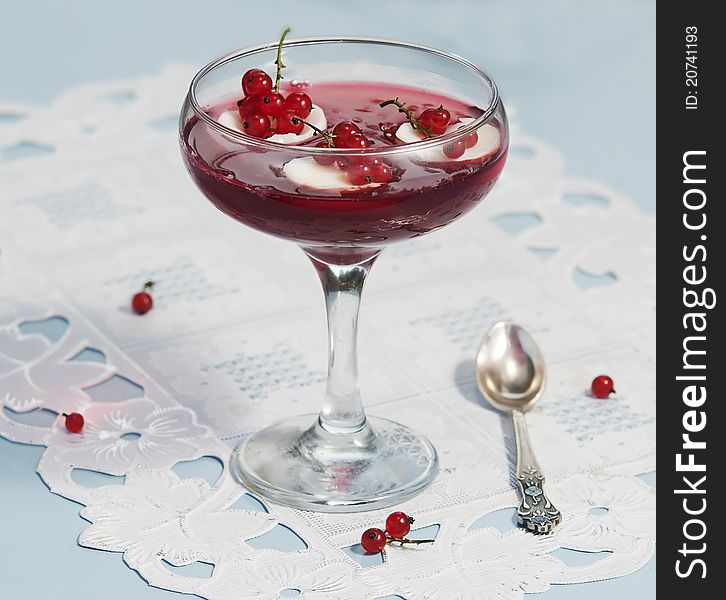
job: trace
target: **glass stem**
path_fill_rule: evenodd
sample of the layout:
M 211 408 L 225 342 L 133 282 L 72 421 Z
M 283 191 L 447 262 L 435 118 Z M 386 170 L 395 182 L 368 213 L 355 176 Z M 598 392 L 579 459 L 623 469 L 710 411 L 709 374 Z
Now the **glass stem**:
M 357 264 L 347 265 L 328 264 L 309 255 L 320 278 L 325 296 L 328 326 L 328 376 L 324 403 L 319 416 L 320 426 L 331 433 L 348 434 L 360 431 L 367 425 L 359 389 L 357 349 L 357 329 L 359 309 L 362 291 L 368 273 L 377 255 Z

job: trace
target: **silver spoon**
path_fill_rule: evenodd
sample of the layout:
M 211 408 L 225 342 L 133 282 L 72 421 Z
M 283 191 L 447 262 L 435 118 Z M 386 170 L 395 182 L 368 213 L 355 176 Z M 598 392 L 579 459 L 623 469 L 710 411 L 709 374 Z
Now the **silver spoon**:
M 521 502 L 517 512 L 519 524 L 536 533 L 549 533 L 561 520 L 561 513 L 549 500 L 544 491 L 545 478 L 533 452 L 529 438 L 524 413 L 536 403 L 543 393 L 546 379 L 544 359 L 535 342 L 525 330 L 512 322 L 505 321 L 494 324 L 482 340 L 476 359 L 477 382 L 480 391 L 490 405 L 512 415 L 517 451 L 517 470 L 516 475 L 521 491 Z

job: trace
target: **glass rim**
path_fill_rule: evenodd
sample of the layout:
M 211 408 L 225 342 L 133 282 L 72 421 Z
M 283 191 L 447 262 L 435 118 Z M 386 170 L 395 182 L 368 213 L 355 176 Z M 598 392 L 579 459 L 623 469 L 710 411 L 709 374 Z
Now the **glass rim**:
M 423 150 L 443 145 L 463 138 L 476 131 L 494 115 L 500 103 L 500 98 L 497 86 L 493 78 L 469 60 L 455 54 L 418 44 L 381 38 L 346 36 L 320 36 L 285 40 L 284 48 L 323 44 L 354 43 L 397 47 L 420 51 L 441 57 L 464 66 L 491 88 L 492 96 L 488 106 L 481 115 L 457 130 L 438 136 L 400 145 L 377 148 L 373 147 L 362 149 L 321 147 L 287 144 L 253 137 L 222 125 L 205 111 L 197 100 L 196 89 L 204 77 L 216 69 L 239 58 L 277 49 L 279 42 L 272 42 L 238 49 L 217 58 L 206 65 L 196 73 L 189 86 L 188 97 L 192 108 L 197 117 L 222 134 L 236 139 L 248 145 L 275 151 L 285 150 L 313 156 L 322 154 L 339 155 L 388 155 Z

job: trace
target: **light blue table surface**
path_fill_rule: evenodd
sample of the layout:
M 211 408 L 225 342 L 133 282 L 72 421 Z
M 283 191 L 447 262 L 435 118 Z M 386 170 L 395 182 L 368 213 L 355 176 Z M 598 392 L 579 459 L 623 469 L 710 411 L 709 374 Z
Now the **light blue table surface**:
M 296 36 L 323 34 L 392 37 L 423 43 L 461 54 L 486 68 L 498 82 L 506 103 L 517 106 L 517 117 L 524 130 L 557 147 L 565 156 L 567 174 L 597 179 L 627 195 L 647 212 L 655 212 L 655 0 L 613 0 L 603 3 L 557 0 L 483 1 L 399 0 L 356 2 L 351 0 L 294 2 L 287 0 L 272 2 L 161 0 L 152 1 L 32 0 L 21 2 L 2 0 L 0 18 L 0 100 L 45 104 L 66 87 L 85 82 L 153 74 L 169 62 L 203 63 L 231 49 L 275 39 L 284 25 L 292 24 Z M 9 600 L 72 598 L 76 600 L 147 598 L 174 600 L 175 594 L 148 587 L 139 576 L 124 566 L 120 555 L 78 548 L 75 541 L 86 523 L 78 517 L 79 505 L 50 494 L 34 470 L 42 449 L 0 441 L 0 599 Z M 541 597 L 551 600 L 622 598 L 655 599 L 655 558 L 640 571 L 618 580 L 574 586 L 555 586 Z M 510 514 L 500 513 L 485 523 L 504 529 L 512 527 Z M 266 542 L 275 547 L 288 541 L 271 539 Z M 643 480 L 654 486 L 656 476 L 649 474 Z M 583 560 L 570 552 L 563 561 Z M 201 463 L 201 472 L 212 467 Z

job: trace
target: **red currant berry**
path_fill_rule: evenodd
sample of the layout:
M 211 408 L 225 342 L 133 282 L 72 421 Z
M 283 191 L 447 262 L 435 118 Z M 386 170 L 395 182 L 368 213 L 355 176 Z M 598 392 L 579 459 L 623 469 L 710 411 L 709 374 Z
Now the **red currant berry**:
M 335 145 L 338 147 L 346 147 L 346 141 L 348 137 L 354 134 L 360 134 L 362 133 L 359 127 L 355 123 L 348 121 L 344 121 L 339 123 L 334 127 L 332 132 L 335 137 Z
M 324 154 L 320 153 L 313 156 L 314 160 L 319 164 L 323 166 L 332 166 L 335 162 L 335 157 L 330 154 Z M 322 141 L 318 143 L 317 142 L 316 147 L 321 148 L 327 148 L 328 144 L 324 141 Z
M 466 149 L 466 142 L 463 140 L 458 140 L 444 145 L 443 149 L 443 153 L 449 158 L 454 159 L 461 157 L 465 153 Z
M 425 109 L 419 116 L 418 120 L 422 127 L 434 134 L 438 135 L 443 134 L 451 119 L 450 114 L 442 105 L 437 108 Z
M 381 552 L 387 543 L 385 532 L 377 528 L 371 528 L 364 532 L 361 538 L 361 545 L 366 552 L 373 554 Z
M 386 520 L 386 532 L 393 538 L 400 539 L 405 537 L 411 531 L 411 525 L 414 521 L 414 519 L 403 512 L 398 511 L 390 514 Z
M 285 109 L 285 99 L 283 95 L 278 93 L 273 92 L 264 95 L 261 97 L 260 106 L 260 112 L 261 112 L 269 117 L 276 117 L 281 115 Z
M 238 110 L 241 117 L 244 118 L 246 114 L 253 111 L 258 112 L 260 111 L 260 107 L 262 96 L 255 95 L 253 96 L 247 96 L 243 99 L 237 102 Z
M 153 307 L 153 300 L 151 296 L 148 292 L 154 287 L 155 283 L 152 281 L 147 281 L 140 292 L 136 293 L 132 298 L 131 305 L 133 311 L 140 315 L 142 315 L 150 311 Z
M 594 397 L 600 399 L 608 398 L 610 394 L 615 392 L 613 381 L 609 376 L 603 375 L 599 375 L 593 379 L 591 386 L 591 391 Z
M 371 166 L 372 170 L 372 178 L 375 183 L 390 183 L 393 178 L 393 171 L 391 166 L 385 163 L 381 162 Z
M 242 87 L 243 91 L 246 96 L 255 95 L 261 95 L 271 92 L 273 85 L 271 77 L 261 69 L 251 69 L 246 72 L 242 79 Z
M 244 115 L 242 126 L 244 133 L 253 137 L 262 138 L 266 136 L 269 132 L 270 126 L 270 119 L 265 115 L 260 112 L 253 111 Z
M 277 119 L 277 131 L 279 134 L 292 133 L 298 135 L 302 133 L 305 125 L 299 117 L 292 112 L 285 110 Z
M 341 146 L 339 141 L 336 141 L 336 146 L 340 147 L 349 148 L 361 149 L 370 147 L 371 143 L 369 139 L 361 133 L 349 135 L 343 139 L 343 146 Z
M 374 167 L 378 165 L 383 164 L 383 160 L 380 158 L 372 156 L 358 156 L 351 159 L 356 163 L 366 164 L 370 166 Z
M 146 292 L 138 292 L 133 296 L 132 301 L 132 308 L 135 313 L 142 315 L 148 312 L 152 309 L 153 305 L 153 300 L 150 294 Z
M 475 132 L 466 137 L 465 140 L 466 148 L 470 148 L 474 146 L 478 143 L 478 134 L 479 133 Z
M 84 424 L 84 418 L 81 414 L 73 412 L 75 413 L 64 414 L 65 420 L 65 426 L 68 432 L 73 433 L 79 433 L 82 431 Z
M 291 111 L 295 114 L 305 119 L 310 113 L 312 109 L 312 101 L 307 94 L 300 92 L 294 92 L 289 94 L 285 101 L 285 109 Z
M 352 163 L 354 164 L 349 164 L 346 171 L 347 177 L 351 184 L 356 185 L 365 185 L 373 182 L 373 168 L 366 164 L 362 163 Z
M 382 159 L 376 157 L 370 156 L 354 156 L 346 159 L 348 165 L 357 164 L 369 166 L 373 171 L 379 165 L 383 164 Z

